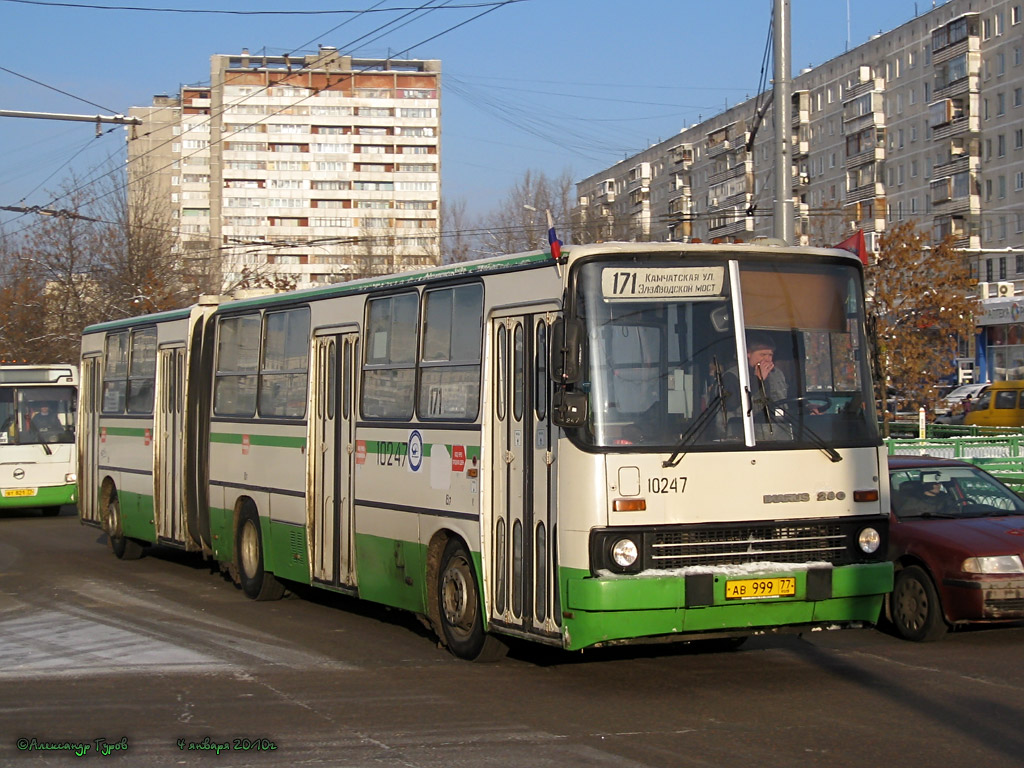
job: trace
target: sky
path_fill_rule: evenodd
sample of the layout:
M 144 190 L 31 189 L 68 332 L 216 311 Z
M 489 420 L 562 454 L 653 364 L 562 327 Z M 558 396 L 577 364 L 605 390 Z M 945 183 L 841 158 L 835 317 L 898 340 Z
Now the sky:
M 209 83 L 211 54 L 315 52 L 320 44 L 360 57 L 441 59 L 442 197 L 465 202 L 470 215 L 483 215 L 501 205 L 509 188 L 528 170 L 583 179 L 756 93 L 761 74 L 773 0 L 734 0 L 722 4 L 691 0 L 280 0 L 0 0 L 0 109 L 69 114 L 127 114 L 131 107 L 149 105 L 156 94 L 177 94 L 180 86 Z M 0 117 L 0 206 L 47 206 L 74 175 L 79 184 L 96 178 L 125 159 L 125 128 L 103 124 L 99 138 L 94 123 Z M 824 62 L 933 8 L 932 0 L 791 0 L 792 72 Z M 25 224 L 23 215 L 0 210 L 0 220 L 9 234 Z

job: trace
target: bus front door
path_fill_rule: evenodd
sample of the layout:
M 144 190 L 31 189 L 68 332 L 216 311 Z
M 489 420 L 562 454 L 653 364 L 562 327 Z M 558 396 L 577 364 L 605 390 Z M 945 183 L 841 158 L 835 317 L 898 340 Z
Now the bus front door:
M 332 334 L 316 336 L 315 352 L 316 368 L 313 387 L 312 442 L 309 460 L 311 465 L 313 490 L 311 502 L 309 537 L 312 543 L 313 581 L 340 588 L 355 586 L 352 516 L 355 374 L 358 352 L 358 333 Z
M 549 386 L 547 372 L 547 323 L 543 313 L 495 318 L 492 324 L 493 395 L 491 416 L 493 425 L 491 458 L 492 496 L 488 534 L 492 592 L 490 611 L 492 624 L 520 633 L 558 637 L 553 601 L 557 591 L 553 575 L 555 559 L 552 530 L 555 525 L 551 464 L 553 459 L 549 413 Z
M 158 388 L 154 428 L 156 433 L 154 443 L 157 482 L 154 487 L 158 539 L 175 543 L 188 543 L 183 518 L 183 481 L 184 475 L 183 452 L 185 428 L 183 418 L 185 363 L 185 351 L 183 346 L 159 349 L 157 374 Z

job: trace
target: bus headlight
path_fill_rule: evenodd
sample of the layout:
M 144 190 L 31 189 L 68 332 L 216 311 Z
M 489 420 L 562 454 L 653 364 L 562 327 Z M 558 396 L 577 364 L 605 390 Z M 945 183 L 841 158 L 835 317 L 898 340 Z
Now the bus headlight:
M 77 473 L 66 473 L 65 478 L 65 483 L 75 483 L 77 480 Z
M 632 539 L 626 538 L 622 538 L 615 542 L 611 548 L 611 556 L 614 563 L 621 568 L 627 568 L 633 565 L 637 560 L 639 553 L 638 547 Z
M 858 544 L 863 553 L 870 554 L 876 553 L 881 543 L 881 537 L 878 531 L 870 526 L 862 529 L 858 537 Z

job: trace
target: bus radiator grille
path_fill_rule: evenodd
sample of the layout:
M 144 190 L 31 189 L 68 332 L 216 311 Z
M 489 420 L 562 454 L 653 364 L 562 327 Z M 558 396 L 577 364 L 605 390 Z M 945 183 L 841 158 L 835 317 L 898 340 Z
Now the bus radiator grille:
M 833 565 L 842 565 L 850 563 L 848 537 L 839 523 L 787 524 L 782 525 L 761 525 L 721 528 L 688 528 L 656 531 L 650 539 L 650 563 L 653 568 L 670 569 L 692 566 L 737 565 L 764 561 L 787 563 L 827 562 Z

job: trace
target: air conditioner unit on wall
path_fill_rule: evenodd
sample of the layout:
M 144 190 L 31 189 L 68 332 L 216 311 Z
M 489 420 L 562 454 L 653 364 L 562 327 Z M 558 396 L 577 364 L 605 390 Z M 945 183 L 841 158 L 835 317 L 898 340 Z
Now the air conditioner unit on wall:
M 999 297 L 1013 297 L 1015 293 L 1015 286 L 1013 282 L 998 282 L 996 285 L 997 289 L 995 294 Z
M 977 285 L 978 287 L 978 299 L 985 299 L 989 298 L 989 289 L 990 283 L 986 282 L 979 281 Z

